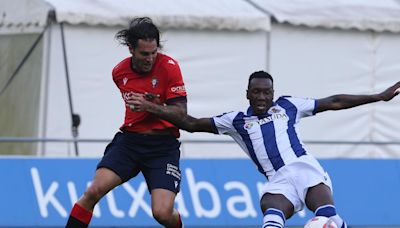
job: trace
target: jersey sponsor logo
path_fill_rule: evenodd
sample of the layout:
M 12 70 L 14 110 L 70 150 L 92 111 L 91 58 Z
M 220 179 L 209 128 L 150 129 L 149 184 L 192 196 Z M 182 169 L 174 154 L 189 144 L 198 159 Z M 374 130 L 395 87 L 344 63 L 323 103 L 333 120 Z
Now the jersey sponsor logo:
M 183 85 L 181 86 L 171 87 L 171 91 L 175 93 L 179 93 L 187 91 L 185 90 L 185 86 Z
M 274 114 L 270 116 L 260 119 L 257 121 L 259 125 L 267 124 L 268 123 L 275 120 L 287 120 L 289 119 L 287 115 L 285 114 L 287 113 L 284 113 L 280 114 Z
M 268 123 L 275 120 L 285 120 L 287 121 L 289 119 L 285 112 L 280 114 L 274 114 L 258 120 L 257 121 L 249 122 L 248 122 L 244 124 L 244 129 L 249 130 L 247 129 L 251 129 L 254 125 L 255 122 L 257 122 L 259 126 L 260 125 L 266 124 Z
M 128 81 L 128 79 L 129 78 L 125 77 L 123 79 L 123 84 L 126 85 Z
M 124 100 L 126 102 L 130 100 L 135 92 L 131 91 L 129 92 L 122 92 L 122 97 Z

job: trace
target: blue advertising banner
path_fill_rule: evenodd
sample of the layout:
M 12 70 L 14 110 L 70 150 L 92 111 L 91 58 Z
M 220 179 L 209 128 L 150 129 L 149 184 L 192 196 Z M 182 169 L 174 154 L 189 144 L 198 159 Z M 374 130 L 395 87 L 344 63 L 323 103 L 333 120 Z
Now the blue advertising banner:
M 72 206 L 91 182 L 98 159 L 70 159 L 0 158 L 0 227 L 17 227 L 64 226 Z M 250 160 L 245 159 L 189 160 L 185 159 L 181 161 L 182 181 L 182 188 L 176 199 L 176 207 L 180 212 L 187 227 L 193 226 L 254 227 L 260 226 L 262 222 L 262 214 L 259 208 L 259 201 L 263 186 L 266 182 L 265 178 L 257 172 Z M 339 213 L 350 225 L 365 226 L 400 226 L 400 218 L 397 207 L 400 203 L 400 160 L 321 160 L 322 164 L 329 173 L 333 181 L 335 202 Z M 144 178 L 141 175 L 115 189 L 103 198 L 96 207 L 91 224 L 95 226 L 131 227 L 160 226 L 152 219 L 150 198 Z M 312 215 L 311 211 L 305 210 L 298 213 L 287 221 L 287 225 L 302 226 Z

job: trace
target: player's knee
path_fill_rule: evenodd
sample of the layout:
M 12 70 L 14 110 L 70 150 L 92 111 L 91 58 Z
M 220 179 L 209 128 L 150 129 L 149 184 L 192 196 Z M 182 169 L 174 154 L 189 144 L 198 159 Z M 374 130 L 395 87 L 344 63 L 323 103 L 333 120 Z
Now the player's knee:
M 104 195 L 104 191 L 100 188 L 96 186 L 91 186 L 86 190 L 84 194 L 84 198 L 88 201 L 95 203 L 97 203 Z
M 288 218 L 292 216 L 294 212 L 294 207 L 293 205 L 284 195 L 280 194 L 275 194 L 265 193 L 260 202 L 260 205 L 263 212 L 270 208 L 274 208 L 283 211 L 284 215 Z
M 158 208 L 153 208 L 152 210 L 153 216 L 160 224 L 164 224 L 168 222 L 171 218 L 173 214 L 173 209 L 166 208 L 160 207 Z
M 271 207 L 275 207 L 276 206 L 275 203 L 277 201 L 270 199 L 275 196 L 270 195 L 272 194 L 267 193 L 263 195 L 260 201 L 260 206 L 263 212 L 267 210 L 267 209 Z
M 326 185 L 321 183 L 313 187 L 309 188 L 307 192 L 305 201 L 306 205 L 310 210 L 315 212 L 317 208 L 318 208 L 324 205 L 333 205 L 333 199 L 332 192 L 329 186 Z
M 261 200 L 260 203 L 261 210 L 263 211 L 267 210 L 267 209 L 269 206 L 267 201 L 263 200 Z

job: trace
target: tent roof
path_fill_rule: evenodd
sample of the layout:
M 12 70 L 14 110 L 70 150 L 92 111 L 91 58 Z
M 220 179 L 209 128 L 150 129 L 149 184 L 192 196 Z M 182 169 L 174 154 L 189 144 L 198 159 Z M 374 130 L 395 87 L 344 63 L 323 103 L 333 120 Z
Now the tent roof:
M 196 0 L 192 1 L 186 0 L 169 0 L 167 1 L 153 0 L 73 0 L 45 0 L 55 8 L 56 14 L 56 18 L 58 22 L 67 22 L 73 24 L 86 23 L 84 24 L 95 25 L 102 24 L 108 26 L 113 26 L 118 25 L 125 26 L 130 19 L 135 16 L 150 16 L 161 28 L 184 28 L 207 29 L 248 30 L 248 31 L 261 30 L 269 31 L 270 22 L 268 16 L 248 3 L 244 0 Z
M 280 23 L 288 23 L 294 25 L 302 25 L 310 27 L 321 27 L 330 28 L 351 29 L 380 31 L 400 32 L 400 2 L 395 0 L 328 0 L 330 1 L 310 0 L 250 0 L 253 4 L 257 6 L 262 10 L 268 13 Z
M 126 26 L 131 17 L 140 16 L 149 16 L 162 28 L 178 28 L 224 30 L 270 31 L 270 17 L 274 18 L 279 23 L 317 27 L 366 30 L 400 32 L 400 2 L 396 0 L 331 0 L 327 1 L 315 0 L 203 0 L 170 0 L 166 1 L 154 0 L 20 0 L 0 0 L 0 33 L 37 31 L 42 30 L 48 18 L 49 12 L 53 11 L 57 22 L 64 22 L 72 24 L 80 24 L 114 26 Z
M 270 27 L 270 17 L 244 0 L 170 0 L 166 1 L 154 0 L 62 0 L 2 0 L 0 4 L 0 11 L 3 15 L 0 25 L 0 30 L 13 27 L 20 27 L 21 32 L 23 31 L 22 27 L 33 24 L 37 27 L 43 27 L 46 22 L 49 11 L 54 10 L 56 22 L 64 22 L 72 24 L 104 25 L 107 26 L 126 26 L 131 18 L 138 16 L 149 16 L 162 28 L 187 28 L 191 29 L 236 30 L 256 31 L 257 30 L 268 31 Z
M 11 0 L 0 0 L 0 34 L 5 33 L 22 33 L 39 32 L 45 25 L 47 21 L 49 10 L 50 12 L 51 8 L 47 3 L 42 0 L 19 0 L 15 1 Z

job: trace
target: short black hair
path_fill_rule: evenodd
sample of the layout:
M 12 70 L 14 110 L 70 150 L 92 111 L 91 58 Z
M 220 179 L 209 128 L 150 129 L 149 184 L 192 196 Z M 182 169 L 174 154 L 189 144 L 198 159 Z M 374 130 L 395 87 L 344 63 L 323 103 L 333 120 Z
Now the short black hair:
M 158 28 L 149 17 L 138 17 L 131 20 L 127 29 L 120 30 L 115 36 L 115 37 L 121 44 L 129 46 L 133 48 L 137 47 L 138 41 L 140 39 L 146 40 L 148 39 L 152 40 L 156 40 L 158 48 L 160 45 L 160 32 Z
M 264 71 L 257 71 L 253 73 L 252 73 L 249 78 L 248 82 L 248 86 L 249 86 L 252 79 L 257 78 L 261 78 L 270 79 L 273 84 L 273 77 L 268 73 Z

